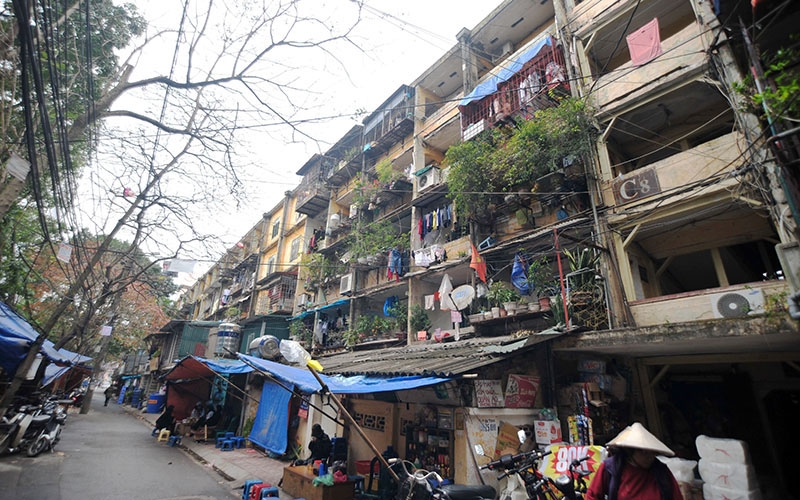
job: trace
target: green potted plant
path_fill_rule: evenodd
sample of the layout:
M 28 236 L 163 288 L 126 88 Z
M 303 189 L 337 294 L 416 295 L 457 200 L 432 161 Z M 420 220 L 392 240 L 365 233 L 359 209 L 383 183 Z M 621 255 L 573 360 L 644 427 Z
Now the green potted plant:
M 545 256 L 541 256 L 533 260 L 529 265 L 527 275 L 528 284 L 532 292 L 532 296 L 536 295 L 539 310 L 548 310 L 550 307 L 549 291 L 552 287 L 554 281 L 551 267 L 548 260 Z M 529 309 L 536 310 L 535 305 L 532 309 L 529 305 Z
M 431 328 L 432 324 L 425 309 L 420 304 L 416 304 L 411 307 L 411 312 L 410 323 L 411 331 L 416 333 L 418 340 L 420 332 L 425 332 L 426 337 L 429 329 Z
M 491 306 L 498 308 L 498 314 L 502 314 L 499 309 L 506 311 L 515 309 L 516 303 L 519 299 L 520 295 L 518 291 L 507 283 L 500 281 L 496 281 L 491 284 L 487 297 Z
M 569 302 L 571 306 L 585 306 L 591 303 L 596 293 L 595 290 L 596 286 L 595 279 L 600 258 L 600 254 L 590 247 L 576 248 L 572 251 L 564 248 L 564 252 L 569 262 L 570 272 L 567 285 L 569 288 Z

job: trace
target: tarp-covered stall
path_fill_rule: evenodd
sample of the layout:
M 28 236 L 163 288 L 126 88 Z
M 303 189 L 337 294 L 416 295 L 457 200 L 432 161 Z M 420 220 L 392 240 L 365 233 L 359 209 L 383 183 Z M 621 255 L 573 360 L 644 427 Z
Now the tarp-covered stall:
M 7 304 L 0 302 L 0 366 L 3 370 L 5 377 L 9 379 L 13 377 L 17 369 L 23 362 L 31 346 L 40 335 L 27 321 L 15 312 Z M 63 367 L 69 367 L 79 365 L 84 365 L 84 369 L 90 369 L 87 365 L 92 358 L 78 354 L 63 348 L 56 350 L 52 341 L 45 340 L 40 351 L 48 362 L 57 364 Z
M 286 452 L 288 437 L 288 422 L 290 410 L 291 391 L 295 389 L 307 394 L 315 393 L 321 390 L 320 384 L 308 370 L 242 354 L 238 354 L 241 359 L 269 375 L 275 380 L 266 380 L 262 390 L 261 400 L 249 439 L 255 443 L 274 453 L 281 454 Z M 451 378 L 430 376 L 380 376 L 368 375 L 346 376 L 331 376 L 320 374 L 321 378 L 333 393 L 344 394 L 360 394 L 413 389 L 437 384 L 451 380 Z
M 254 370 L 245 363 L 239 360 L 229 360 L 225 359 L 211 360 L 194 356 L 187 356 L 161 377 L 167 384 L 167 397 L 166 404 L 174 406 L 173 413 L 178 421 L 189 416 L 196 402 L 206 402 L 210 396 L 215 377 L 226 378 L 232 374 L 244 374 Z

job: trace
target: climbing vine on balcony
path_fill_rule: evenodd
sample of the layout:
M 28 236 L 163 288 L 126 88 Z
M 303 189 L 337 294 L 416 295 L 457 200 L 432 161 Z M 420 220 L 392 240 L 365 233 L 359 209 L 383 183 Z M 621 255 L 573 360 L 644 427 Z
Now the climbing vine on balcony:
M 445 155 L 444 165 L 450 168 L 448 176 L 448 196 L 455 204 L 456 210 L 473 218 L 491 202 L 496 193 L 516 191 L 520 186 L 530 186 L 539 178 L 562 169 L 566 162 L 585 157 L 591 150 L 596 131 L 591 122 L 591 112 L 584 99 L 562 98 L 557 106 L 537 111 L 531 120 L 519 120 L 514 127 L 502 127 L 486 131 L 474 139 L 452 146 Z

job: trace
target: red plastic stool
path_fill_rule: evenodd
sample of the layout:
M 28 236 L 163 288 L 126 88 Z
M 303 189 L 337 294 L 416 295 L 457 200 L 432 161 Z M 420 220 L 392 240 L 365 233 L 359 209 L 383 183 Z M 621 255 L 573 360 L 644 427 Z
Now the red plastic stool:
M 272 485 L 268 483 L 264 483 L 262 484 L 256 484 L 251 486 L 250 491 L 250 495 L 249 500 L 260 500 L 262 497 L 261 491 L 267 489 L 272 488 Z

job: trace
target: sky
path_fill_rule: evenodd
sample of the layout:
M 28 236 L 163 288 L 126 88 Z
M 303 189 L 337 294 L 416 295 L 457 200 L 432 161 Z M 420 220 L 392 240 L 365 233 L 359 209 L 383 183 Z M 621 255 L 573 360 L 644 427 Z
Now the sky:
M 367 114 L 373 111 L 402 84 L 410 84 L 456 43 L 456 35 L 463 27 L 472 28 L 498 5 L 501 0 L 407 0 L 400 2 L 389 0 L 365 0 L 361 20 L 349 37 L 353 44 L 339 47 L 335 53 L 315 56 L 309 51 L 301 60 L 282 61 L 290 69 L 298 86 L 310 90 L 302 98 L 303 111 L 296 116 L 315 121 L 304 129 L 315 140 L 291 134 L 288 129 L 254 124 L 246 145 L 238 148 L 236 162 L 253 165 L 243 178 L 243 196 L 227 203 L 225 209 L 197 217 L 195 223 L 200 231 L 218 235 L 230 249 L 261 219 L 261 214 L 272 209 L 282 200 L 284 192 L 297 186 L 301 179 L 295 172 L 314 154 L 324 152 Z M 182 2 L 171 0 L 138 0 L 135 5 L 148 21 L 150 34 L 162 28 L 174 29 L 180 17 Z M 134 60 L 136 68 L 132 80 L 162 73 L 170 63 L 174 47 L 167 45 L 153 49 Z M 352 0 L 304 0 L 300 3 L 314 6 L 314 14 L 335 22 L 345 12 L 353 12 Z M 120 101 L 120 105 L 136 108 L 141 105 L 154 105 L 158 98 L 143 104 Z M 238 0 L 242 2 L 258 2 L 258 0 Z
M 347 115 L 357 110 L 373 111 L 401 85 L 410 83 L 456 43 L 456 34 L 464 27 L 472 28 L 499 4 L 499 0 L 411 0 L 400 2 L 392 0 L 367 0 L 362 22 L 354 34 L 364 54 L 350 53 L 345 61 L 349 75 L 349 80 L 339 74 L 319 75 L 321 85 L 331 92 L 321 94 L 320 100 L 331 100 L 316 111 L 319 116 Z M 293 175 L 285 177 L 281 174 L 280 179 L 253 179 L 253 186 L 258 193 L 251 201 L 267 210 L 279 203 L 285 190 L 295 187 L 301 178 Z M 318 145 L 310 142 L 280 147 L 278 152 L 284 160 L 282 167 L 293 174 L 317 151 Z M 360 122 L 361 118 L 345 117 L 322 124 L 318 129 L 318 136 L 331 144 L 343 136 L 348 129 Z M 247 217 L 251 204 L 244 209 L 236 224 L 228 225 L 234 239 L 242 235 L 255 224 L 263 211 L 259 209 L 252 217 Z M 322 3 L 322 8 L 329 8 L 344 0 Z M 318 68 L 308 67 L 310 73 L 318 72 Z

